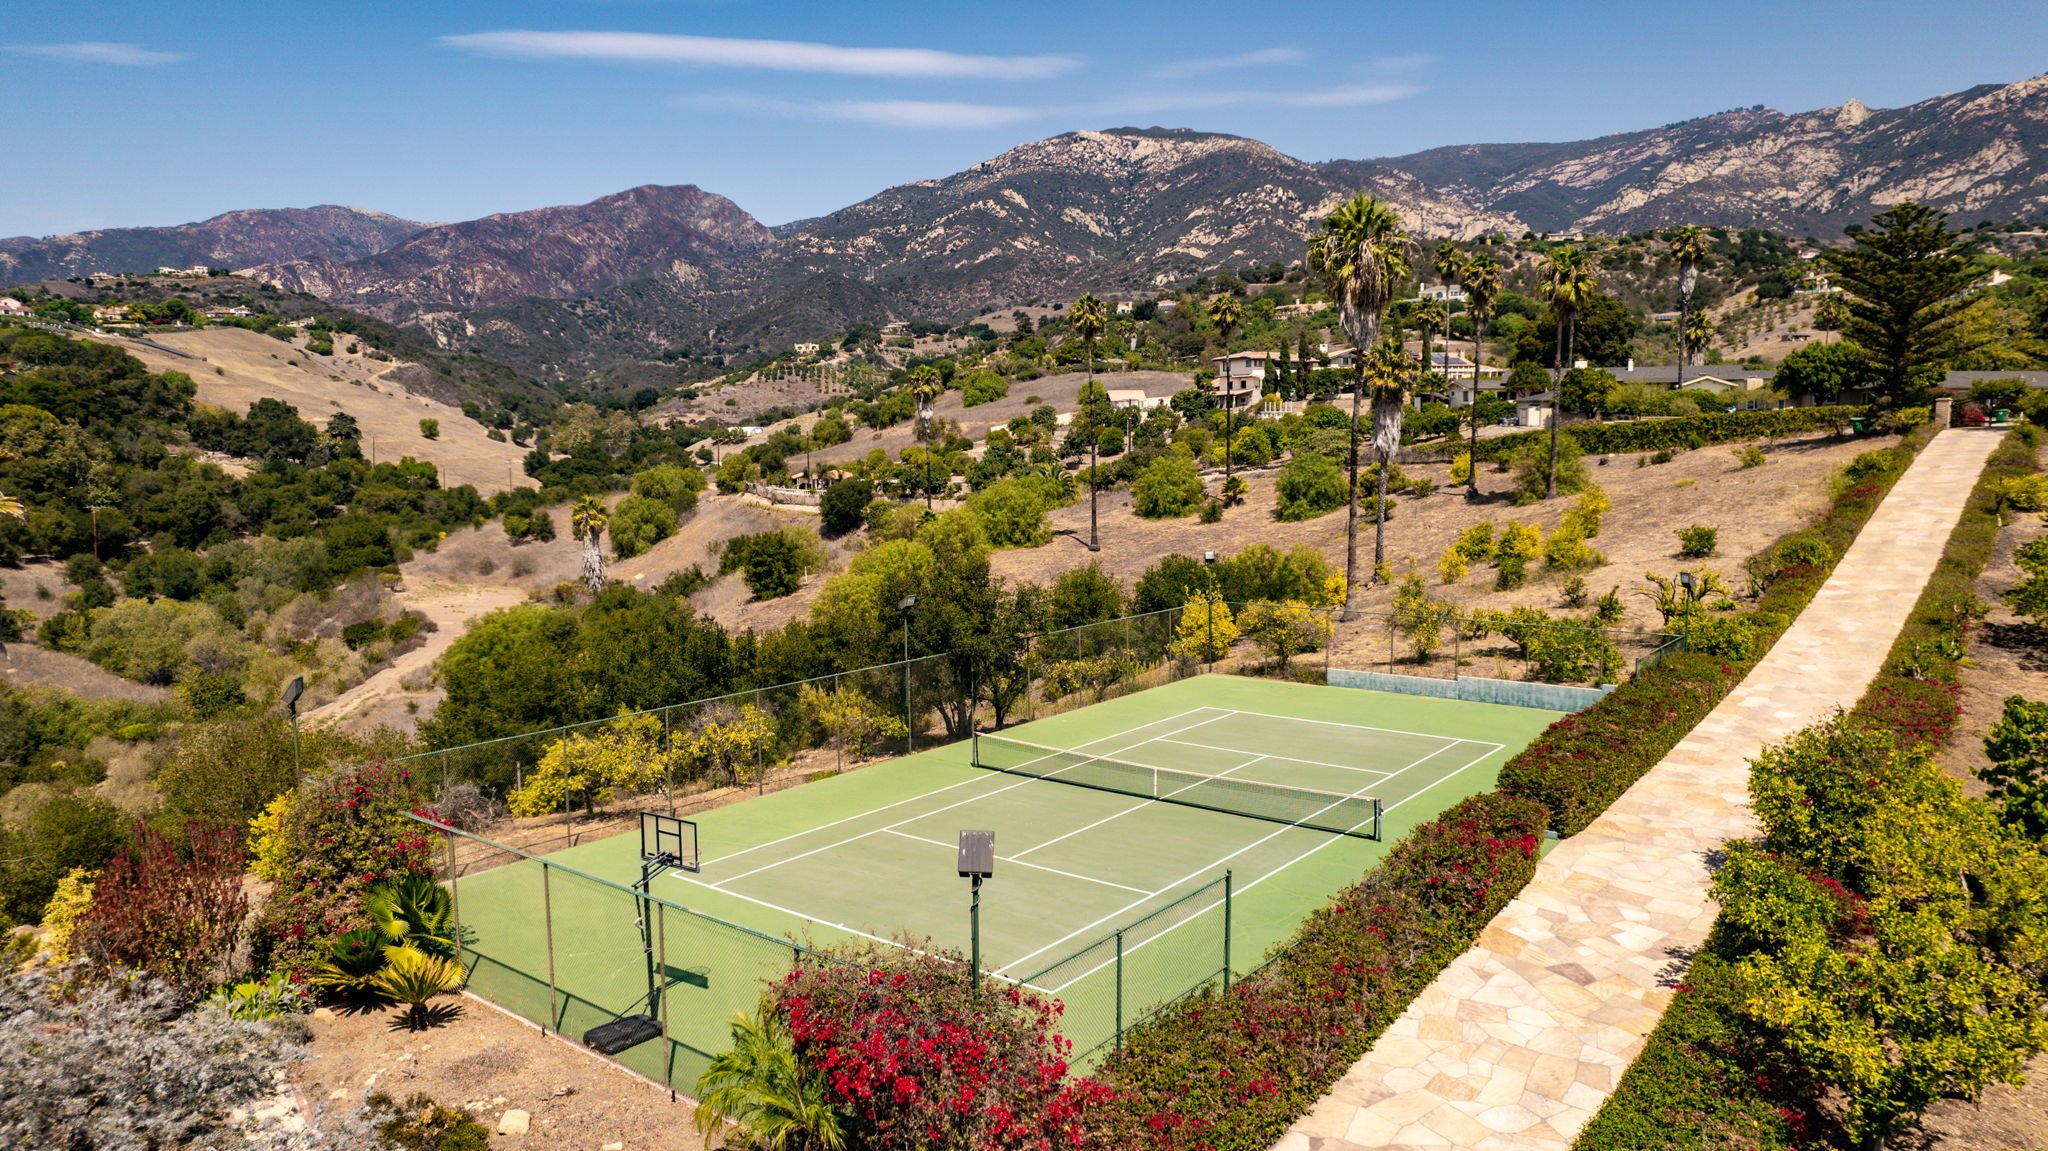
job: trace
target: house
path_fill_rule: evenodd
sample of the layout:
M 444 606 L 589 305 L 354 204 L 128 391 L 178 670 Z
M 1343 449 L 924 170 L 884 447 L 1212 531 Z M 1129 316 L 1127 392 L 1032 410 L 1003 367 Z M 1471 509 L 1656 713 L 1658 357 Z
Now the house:
M 1650 318 L 1651 322 L 1659 324 L 1680 322 L 1681 313 L 1676 311 L 1661 311 L 1651 313 Z
M 1171 313 L 1178 309 L 1178 300 L 1168 299 L 1163 299 L 1156 302 L 1156 308 L 1158 313 L 1162 315 Z
M 126 323 L 133 322 L 127 305 L 116 304 L 95 306 L 93 310 L 93 318 L 96 323 Z
M 885 338 L 908 336 L 910 332 L 910 324 L 906 321 L 893 321 L 881 326 L 881 335 Z
M 1348 369 L 1355 368 L 1357 364 L 1356 350 L 1348 346 L 1333 346 L 1327 343 L 1318 344 L 1318 349 L 1325 360 L 1325 366 L 1336 369 Z
M 1735 391 L 1756 391 L 1766 389 L 1772 376 L 1770 370 L 1724 365 L 1686 366 L 1683 370 L 1684 388 L 1719 393 Z M 1680 368 L 1676 365 L 1637 365 L 1632 362 L 1625 367 L 1604 369 L 1621 382 L 1676 386 L 1680 376 Z
M 1453 283 L 1447 283 L 1426 286 L 1421 289 L 1419 298 L 1427 300 L 1435 300 L 1447 303 L 1464 301 L 1467 297 L 1463 286 Z
M 1301 302 L 1279 305 L 1274 308 L 1274 314 L 1276 318 L 1283 318 L 1310 315 L 1328 305 L 1315 303 Z
M 793 345 L 792 351 L 798 356 L 810 356 L 817 355 L 820 350 L 820 345 L 813 342 L 806 342 Z
M 1217 366 L 1218 378 L 1228 376 L 1234 378 L 1247 377 L 1263 381 L 1269 362 L 1276 358 L 1275 353 L 1263 351 L 1242 351 L 1211 359 Z
M 1518 426 L 1526 428 L 1545 428 L 1549 426 L 1550 408 L 1553 393 L 1545 391 L 1516 399 L 1516 414 L 1515 421 Z
M 1142 388 L 1110 388 L 1105 390 L 1112 409 L 1128 409 L 1140 411 L 1149 411 L 1169 404 L 1169 398 L 1149 396 Z
M 1115 314 L 1120 315 L 1128 315 L 1132 312 L 1134 305 L 1132 301 L 1118 301 L 1115 305 Z
M 254 312 L 249 307 L 237 305 L 232 307 L 218 307 L 206 309 L 203 314 L 208 320 L 219 320 L 231 318 L 245 318 L 253 316 Z
M 0 296 L 0 315 L 17 316 L 22 316 L 30 314 L 30 309 L 18 299 L 10 296 Z
M 1262 352 L 1238 352 L 1212 359 L 1218 366 L 1218 374 L 1212 385 L 1212 392 L 1219 406 L 1228 411 L 1244 410 L 1257 402 L 1263 392 L 1263 382 L 1268 361 L 1274 353 Z
M 1458 353 L 1446 351 L 1432 351 L 1430 359 L 1430 370 L 1450 380 L 1462 378 L 1469 381 L 1476 375 L 1481 379 L 1504 379 L 1507 374 L 1507 369 L 1492 365 L 1479 365 L 1476 369 L 1472 361 Z

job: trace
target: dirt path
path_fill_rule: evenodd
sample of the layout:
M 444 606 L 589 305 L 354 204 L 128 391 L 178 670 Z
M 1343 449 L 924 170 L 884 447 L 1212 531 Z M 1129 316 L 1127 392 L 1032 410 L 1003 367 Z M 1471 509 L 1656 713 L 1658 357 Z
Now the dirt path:
M 438 700 L 438 689 L 425 686 L 433 665 L 478 617 L 525 601 L 527 593 L 516 587 L 433 581 L 409 585 L 394 596 L 400 609 L 419 613 L 436 626 L 423 645 L 405 653 L 355 687 L 309 713 L 307 719 L 359 730 L 380 726 L 412 727 L 419 713 L 432 711 L 426 704 Z

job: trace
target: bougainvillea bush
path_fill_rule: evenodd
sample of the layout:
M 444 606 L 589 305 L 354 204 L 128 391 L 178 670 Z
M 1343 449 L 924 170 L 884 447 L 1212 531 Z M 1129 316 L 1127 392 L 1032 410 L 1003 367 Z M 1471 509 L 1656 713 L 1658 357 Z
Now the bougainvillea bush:
M 361 909 L 363 891 L 382 881 L 413 875 L 431 875 L 432 844 L 423 826 L 407 816 L 428 804 L 410 768 L 380 761 L 303 784 L 252 823 L 256 871 L 276 885 L 258 918 L 256 942 L 259 961 L 273 970 L 285 970 L 298 982 L 312 975 L 327 957 L 326 944 L 344 931 L 369 924 Z
M 833 1107 L 840 1112 L 850 1145 L 884 1151 L 945 1147 L 967 1151 L 1020 1151 L 1079 1145 L 1088 1113 L 1106 1094 L 1098 1084 L 1069 1074 L 1070 1045 L 1059 1035 L 1059 1002 L 991 980 L 977 997 L 964 977 L 968 964 L 958 954 L 872 946 L 842 948 L 802 962 L 768 992 L 767 1005 L 786 1023 L 800 1061 L 823 1076 Z
M 1109 1094 L 1086 1114 L 1090 1147 L 1264 1149 L 1354 1061 L 1532 876 L 1546 814 L 1537 803 L 1489 792 L 1460 802 L 1437 821 L 1416 827 L 1391 850 L 1382 865 L 1320 910 L 1257 971 L 1224 993 L 1187 999 L 1127 1033 L 1125 1046 L 1102 1065 L 1096 1077 Z

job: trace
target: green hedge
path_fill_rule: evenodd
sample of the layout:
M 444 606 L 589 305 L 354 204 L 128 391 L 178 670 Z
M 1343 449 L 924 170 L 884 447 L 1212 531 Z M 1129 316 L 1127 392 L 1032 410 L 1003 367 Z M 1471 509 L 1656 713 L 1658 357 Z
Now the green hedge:
M 1753 573 L 1768 584 L 1747 616 L 1759 639 L 1753 659 L 1741 661 L 1688 653 L 1671 656 L 1625 683 L 1582 713 L 1562 718 L 1501 768 L 1499 789 L 1540 802 L 1552 813 L 1553 829 L 1566 836 L 1581 830 L 1661 759 L 1727 695 L 1825 583 L 1830 570 L 1935 429 L 1921 427 L 1893 447 L 1863 454 L 1850 469 L 1859 478 L 1839 490 L 1817 523 L 1774 544 L 1764 555 L 1778 557 L 1788 540 L 1811 533 L 1827 541 L 1834 559 L 1825 565 L 1806 563 L 1777 564 L 1770 559 Z
M 1848 428 L 1853 417 L 1866 416 L 1871 409 L 1851 404 L 1709 414 L 1693 417 L 1612 423 L 1566 424 L 1563 429 L 1577 442 L 1582 452 L 1589 454 L 1613 454 L 1693 449 L 1722 443 L 1784 437 L 1826 429 L 1832 431 Z M 1548 443 L 1548 431 L 1534 430 L 1480 439 L 1477 454 L 1482 461 L 1502 459 L 1524 444 Z M 1448 442 L 1426 448 L 1452 454 L 1465 452 L 1470 444 Z
M 1096 1077 L 1112 1095 L 1088 1113 L 1088 1147 L 1265 1151 L 1351 1065 L 1531 878 L 1546 814 L 1536 803 L 1488 792 L 1466 799 L 1433 823 L 1417 826 L 1390 851 L 1381 865 L 1318 911 L 1255 972 L 1223 994 L 1208 993 L 1183 1001 L 1127 1033 L 1125 1046 L 1101 1066 Z
M 1650 1039 L 1614 1093 L 1576 1140 L 1577 1151 L 1628 1151 L 1647 1146 L 1742 1146 L 1769 1149 L 1829 1145 L 1818 1103 L 1825 1089 L 1795 1059 L 1739 1016 L 1731 970 L 1735 949 L 1718 924 Z M 1957 604 L 1975 601 L 1974 585 L 1995 546 L 2000 523 L 1999 485 L 2009 477 L 2035 472 L 2036 429 L 2015 428 L 1989 460 L 1906 626 L 1896 639 L 1883 671 L 1851 714 L 1908 742 L 1941 743 L 1952 735 L 1956 713 L 1954 674 L 1973 613 L 1954 611 Z M 1860 506 L 1867 499 L 1860 482 L 1842 493 Z M 1918 675 L 1895 671 L 1910 658 Z

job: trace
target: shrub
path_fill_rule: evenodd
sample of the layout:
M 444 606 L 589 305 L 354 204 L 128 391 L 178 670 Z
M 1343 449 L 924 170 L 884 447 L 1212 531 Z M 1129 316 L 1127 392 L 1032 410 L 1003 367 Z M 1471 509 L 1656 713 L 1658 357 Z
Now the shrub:
M 678 525 L 677 511 L 667 500 L 635 495 L 621 500 L 612 512 L 608 527 L 615 555 L 621 559 L 637 556 L 675 533 Z
M 2002 716 L 1983 743 L 1990 764 L 1977 773 L 1987 786 L 1989 797 L 2000 805 L 2003 819 L 2031 839 L 2048 838 L 2048 703 L 2031 701 L 2015 695 L 2004 700 Z
M 988 543 L 995 548 L 1038 547 L 1050 541 L 1052 536 L 1046 513 L 1054 504 L 1043 478 L 1011 476 L 997 481 L 970 496 L 966 504 L 979 520 Z
M 991 370 L 981 369 L 967 374 L 962 382 L 963 406 L 972 407 L 1000 400 L 1007 396 L 1009 384 L 1004 377 Z
M 1552 467 L 1548 442 L 1530 441 L 1511 457 L 1514 499 L 1517 505 L 1533 504 L 1545 499 Z M 1555 466 L 1557 494 L 1562 495 L 1573 494 L 1584 489 L 1590 481 L 1574 432 L 1560 435 Z
M 421 418 L 419 422 L 419 430 L 422 437 L 428 440 L 438 440 L 440 433 L 440 425 L 438 419 L 432 418 Z
M 1497 562 L 1495 590 L 1511 590 L 1523 586 L 1527 580 L 1527 560 L 1519 554 L 1500 556 Z
M 1588 599 L 1588 588 L 1583 576 L 1574 575 L 1565 584 L 1560 593 L 1565 607 L 1576 609 L 1585 607 Z
M 1211 990 L 1178 1002 L 1125 1033 L 1124 1046 L 1105 1060 L 1096 1074 L 1108 1094 L 1088 1112 L 1089 1146 L 1159 1149 L 1190 1147 L 1263 1148 L 1271 1145 L 1383 1031 L 1444 966 L 1464 951 L 1483 926 L 1530 880 L 1544 816 L 1540 806 L 1490 792 L 1466 799 L 1404 836 L 1377 867 L 1309 917 L 1258 972 L 1221 994 Z
M 1546 541 L 1544 551 L 1545 563 L 1554 570 L 1575 572 L 1589 570 L 1606 563 L 1606 556 L 1586 543 L 1583 536 L 1561 528 Z
M 97 872 L 75 867 L 60 881 L 43 911 L 41 919 L 42 933 L 38 947 L 39 953 L 47 963 L 53 966 L 62 966 L 71 962 L 75 955 L 74 938 L 77 923 L 91 907 Z
M 508 797 L 508 808 L 515 817 L 535 817 L 581 806 L 589 809 L 623 795 L 649 791 L 667 776 L 671 763 L 663 750 L 662 725 L 653 715 L 644 713 L 620 718 L 599 727 L 591 734 L 574 730 L 551 743 L 534 769 Z
M 115 854 L 94 883 L 91 906 L 78 921 L 75 940 L 78 952 L 103 969 L 129 968 L 158 978 L 192 996 L 220 981 L 241 929 L 247 902 L 242 889 L 243 853 L 232 829 L 187 825 L 188 848 L 181 849 L 148 823 L 137 823 L 130 846 Z
M 365 1105 L 368 1118 L 386 1145 L 399 1151 L 488 1151 L 491 1131 L 461 1107 L 444 1106 L 423 1095 L 414 1095 L 401 1106 L 382 1093 L 370 1096 Z
M 867 509 L 874 499 L 873 485 L 867 479 L 855 477 L 837 481 L 826 489 L 820 499 L 821 519 L 827 534 L 841 535 L 859 528 L 864 521 Z
M 1492 523 L 1479 523 L 1468 528 L 1462 533 L 1454 546 L 1454 550 L 1469 561 L 1485 561 L 1493 558 L 1496 547 Z
M 99 869 L 125 844 L 128 821 L 108 801 L 91 792 L 62 786 L 40 801 L 10 814 L 19 826 L 0 821 L 0 915 L 12 922 L 33 921 L 49 903 L 61 880 L 75 869 Z
M 1669 449 L 1689 450 L 1715 444 L 1793 436 L 1816 431 L 1846 429 L 1852 417 L 1865 414 L 1868 409 L 1847 404 L 1711 414 L 1685 418 L 1574 426 L 1570 433 L 1583 452 L 1598 455 L 1633 454 Z M 1480 439 L 1478 447 L 1482 459 L 1506 460 L 1534 442 L 1547 445 L 1547 429 Z M 1459 444 L 1456 450 L 1466 450 L 1467 445 Z
M 2010 478 L 1999 485 L 1998 493 L 2005 505 L 2022 512 L 2039 512 L 2048 509 L 2048 474 L 2037 473 Z
M 274 877 L 275 889 L 260 911 L 255 929 L 258 958 L 268 968 L 285 970 L 296 978 L 310 975 L 326 957 L 326 943 L 344 931 L 365 924 L 360 901 L 365 888 L 397 875 L 431 874 L 431 843 L 423 827 L 408 815 L 427 804 L 410 770 L 380 759 L 363 767 L 341 770 L 289 792 L 252 824 L 260 873 Z
M 1714 527 L 1695 524 L 1674 531 L 1679 541 L 1679 556 L 1683 558 L 1707 558 L 1717 553 L 1718 531 Z
M 766 1009 L 786 1024 L 797 1062 L 822 1073 L 826 1097 L 840 1116 L 849 1145 L 888 1151 L 940 1146 L 1000 1150 L 1078 1145 L 1090 1111 L 1108 1096 L 1097 1084 L 1067 1075 L 1070 1046 L 1058 1033 L 1059 1004 L 1010 984 L 988 986 L 978 996 L 961 975 L 966 957 L 929 948 L 915 950 L 871 945 L 834 949 L 823 962 L 802 961 L 768 990 Z
M 735 537 L 727 542 L 720 554 L 720 575 L 739 570 L 750 591 L 759 599 L 778 598 L 795 592 L 808 572 L 822 568 L 827 558 L 822 544 L 814 533 L 792 525 L 771 531 Z
M 1762 466 L 1768 462 L 1767 458 L 1761 448 L 1755 444 L 1745 444 L 1737 446 L 1732 452 L 1742 469 L 1751 469 Z
M 1622 663 L 1618 652 L 1602 631 L 1566 623 L 1561 625 L 1531 629 L 1527 638 L 1527 652 L 1533 678 L 1541 682 L 1560 683 L 1613 682 Z
M 1281 469 L 1276 481 L 1276 518 L 1289 523 L 1318 517 L 1345 505 L 1348 482 L 1336 463 L 1319 454 L 1296 455 Z
M 1226 657 L 1240 630 L 1228 604 L 1213 592 L 1203 592 L 1190 596 L 1180 617 L 1172 650 L 1174 657 L 1192 662 L 1210 663 Z
M 1237 622 L 1243 633 L 1272 658 L 1277 669 L 1284 671 L 1295 654 L 1320 650 L 1330 639 L 1333 625 L 1330 614 L 1295 599 L 1278 602 L 1255 602 L 1245 605 L 1237 614 Z
M 1438 561 L 1438 571 L 1441 582 L 1447 585 L 1456 583 L 1466 575 L 1468 568 L 1467 558 L 1454 546 L 1443 554 Z

